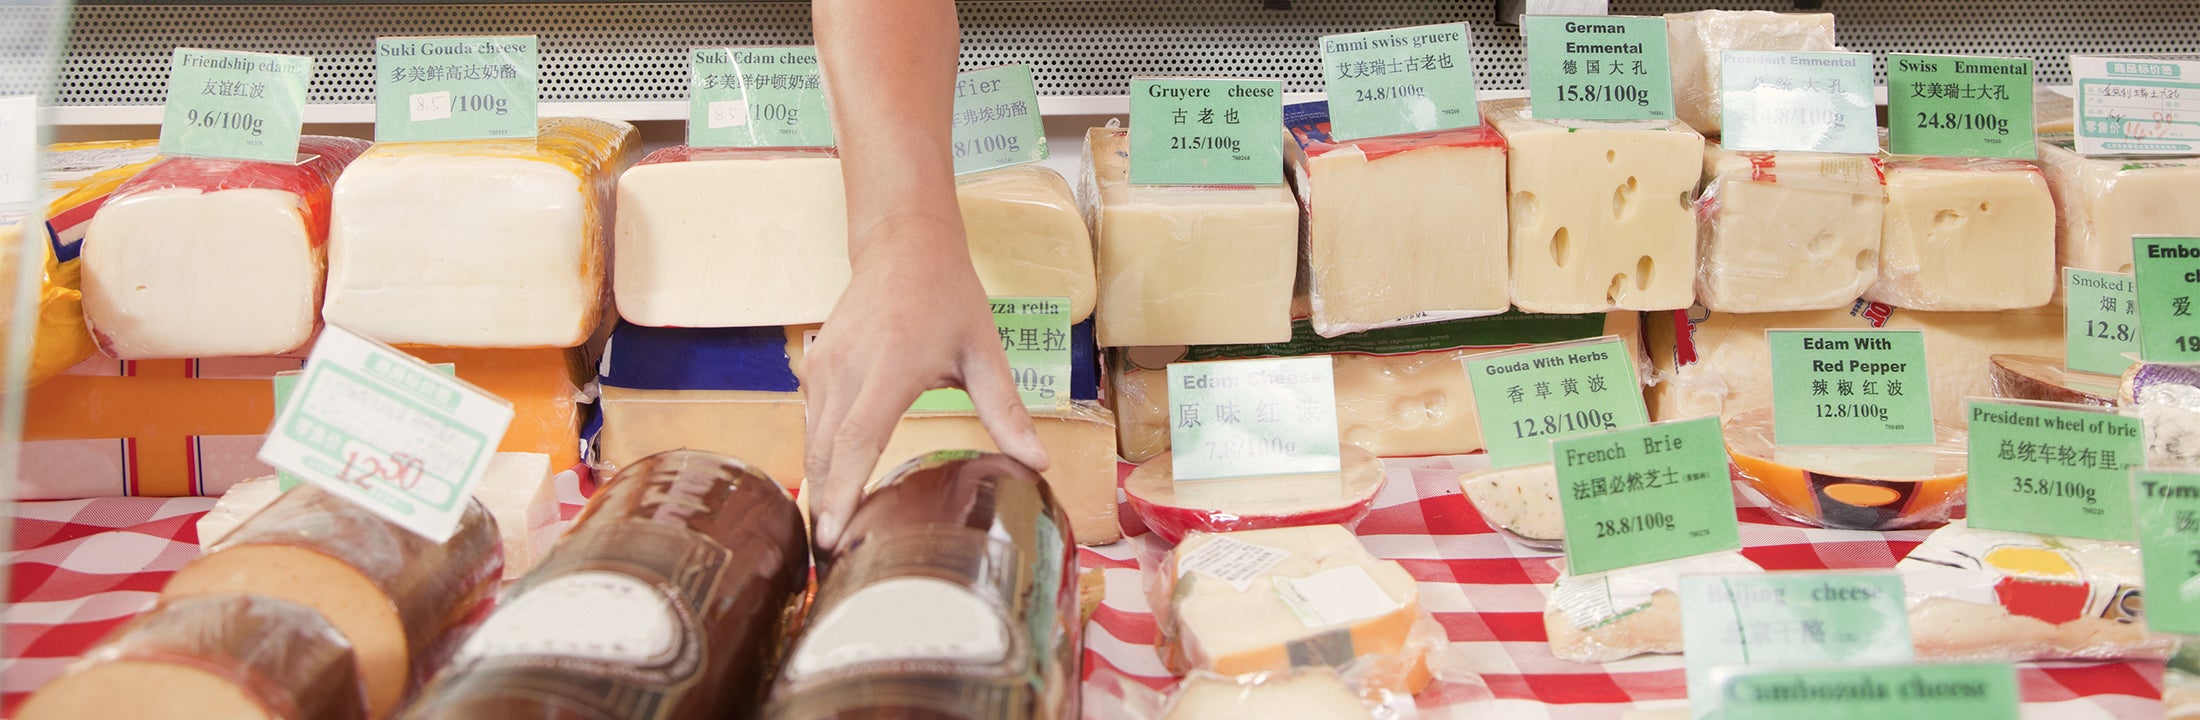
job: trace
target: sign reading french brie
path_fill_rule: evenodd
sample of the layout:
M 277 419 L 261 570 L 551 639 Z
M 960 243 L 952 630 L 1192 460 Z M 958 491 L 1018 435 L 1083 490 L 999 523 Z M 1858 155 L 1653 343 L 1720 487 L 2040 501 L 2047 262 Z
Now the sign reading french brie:
M 2023 159 L 2036 159 L 2033 64 L 2030 59 L 1948 55 L 1893 54 L 1887 60 L 1889 148 L 1895 154 Z
M 1615 121 L 1672 120 L 1675 115 L 1667 48 L 1666 21 L 1655 17 L 1615 17 L 1529 16 L 1521 19 L 1521 30 L 1526 47 L 1531 113 L 1536 118 L 1559 120 L 1592 120 Z
M 296 163 L 308 83 L 315 62 L 309 57 L 263 53 L 177 48 L 173 55 L 159 144 L 161 154 Z
M 1567 573 L 1579 575 L 1741 548 L 1723 433 L 1717 417 L 1705 417 L 1627 427 L 1550 442 L 1566 534 Z
M 1784 446 L 1829 446 L 1918 445 L 1935 443 L 1923 332 L 1915 330 L 1767 330 L 1773 385 L 1775 443 Z
M 377 142 L 399 142 L 489 139 L 528 139 L 537 136 L 539 57 L 536 35 L 518 36 L 384 37 L 376 39 L 376 110 L 375 135 Z
M 1050 156 L 1037 99 L 1032 71 L 1028 65 L 1015 64 L 962 73 L 957 77 L 954 113 L 951 123 L 951 147 L 956 175 L 960 175 L 1043 160 Z
M 1233 478 L 1341 472 L 1341 459 L 1331 356 L 1171 363 L 1168 367 L 1168 398 L 1174 480 L 1179 482 Z
M 1737 666 L 1772 667 L 1814 664 L 1907 663 L 1914 657 L 1902 578 L 1893 572 L 1836 572 L 1784 572 L 1681 576 L 1680 596 L 1690 704 L 1695 717 L 1717 717 L 1723 702 L 1714 680 L 1715 669 Z
M 1722 144 L 1730 150 L 1789 151 L 1870 154 L 1879 152 L 1872 58 L 1866 53 L 1726 50 L 1721 53 Z
M 1606 336 L 1587 340 L 1533 346 L 1514 351 L 1477 355 L 1464 359 L 1488 456 L 1493 467 L 1505 468 L 1553 461 L 1553 440 L 1649 423 L 1632 355 L 1618 337 Z
M 1325 36 L 1320 41 L 1323 71 L 1333 136 L 1343 140 L 1471 127 L 1480 124 L 1469 25 L 1458 23 Z
M 1130 183 L 1137 185 L 1277 185 L 1283 183 L 1281 82 L 1276 80 L 1185 78 L 1134 78 L 1131 83 L 1130 110 Z
M 693 147 L 831 147 L 835 139 L 815 47 L 696 47 L 690 53 L 688 144 Z

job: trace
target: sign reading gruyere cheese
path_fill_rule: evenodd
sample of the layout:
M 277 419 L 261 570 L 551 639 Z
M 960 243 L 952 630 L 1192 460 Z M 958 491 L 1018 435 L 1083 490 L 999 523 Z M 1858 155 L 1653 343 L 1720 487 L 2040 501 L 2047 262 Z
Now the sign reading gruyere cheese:
M 1283 183 L 1281 82 L 1274 80 L 1183 78 L 1138 78 L 1131 81 L 1129 181 L 1135 185 L 1277 185 Z

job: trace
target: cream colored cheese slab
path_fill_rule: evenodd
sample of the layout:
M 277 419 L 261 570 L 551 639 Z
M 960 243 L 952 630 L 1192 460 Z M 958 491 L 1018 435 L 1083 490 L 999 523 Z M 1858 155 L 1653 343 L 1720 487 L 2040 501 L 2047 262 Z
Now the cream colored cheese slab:
M 1887 212 L 1878 281 L 1864 297 L 1901 308 L 1930 311 L 1987 311 L 2038 307 L 2049 303 L 2061 282 L 2055 253 L 2055 206 L 2045 175 L 2029 163 L 1925 159 L 1888 163 L 1887 172 Z
M 1721 52 L 1728 50 L 1752 50 L 1835 51 L 1835 17 L 1829 13 L 1780 13 L 1765 11 L 1704 10 L 1693 12 L 1667 14 L 1668 50 L 1676 111 L 1680 119 L 1704 134 L 1716 135 L 1722 130 L 1721 75 Z
M 840 159 L 828 156 L 728 150 L 676 156 L 686 159 L 641 163 L 623 174 L 618 184 L 613 287 L 621 316 L 636 324 L 659 327 L 746 327 L 822 323 L 849 282 L 848 231 Z
M 316 331 L 323 278 L 322 261 L 300 194 L 274 189 L 235 189 L 204 192 L 196 188 L 176 187 L 135 193 L 102 207 L 92 220 L 83 252 L 84 311 L 108 354 L 125 359 L 274 355 L 304 347 Z
M 1070 322 L 1081 322 L 1092 314 L 1096 301 L 1096 276 L 1092 238 L 1066 180 L 1053 170 L 1035 165 L 1022 165 L 973 174 L 959 179 L 957 192 L 972 263 L 988 295 L 1014 297 L 1066 297 L 1071 300 Z
M 2106 272 L 2132 273 L 2134 235 L 2200 236 L 2200 158 L 2085 158 L 2066 146 L 2069 135 L 2048 135 L 2038 143 L 2039 154 L 2059 209 L 2059 265 Z
M 1700 203 L 1698 301 L 1708 309 L 1726 312 L 1765 312 L 1844 308 L 1870 288 L 1879 272 L 1882 219 L 1888 199 L 1875 158 L 1817 153 L 1736 152 L 1710 142 L 1704 152 L 1705 189 Z

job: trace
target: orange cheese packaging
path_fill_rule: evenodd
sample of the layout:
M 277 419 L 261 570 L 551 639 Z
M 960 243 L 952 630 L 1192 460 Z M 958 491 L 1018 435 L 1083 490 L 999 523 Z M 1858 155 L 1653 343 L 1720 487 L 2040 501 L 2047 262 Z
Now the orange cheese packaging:
M 1773 442 L 1773 412 L 1769 406 L 1738 414 L 1723 425 L 1735 479 L 1765 495 L 1776 512 L 1801 522 L 1829 528 L 1884 530 L 1933 525 L 1947 520 L 1964 499 L 1967 483 L 1966 433 L 1935 422 L 1936 445 L 1865 447 L 1780 447 Z
M 13 230 L 22 233 L 21 241 L 39 246 L 27 253 L 42 259 L 41 284 L 37 294 L 32 356 L 26 381 L 34 386 L 90 357 L 96 350 L 83 316 L 79 254 L 90 220 L 119 186 L 159 160 L 155 140 L 114 141 L 54 144 L 47 149 L 44 173 L 47 185 L 44 229 L 25 224 Z M 0 319 L 1 330 L 23 313 L 9 313 Z

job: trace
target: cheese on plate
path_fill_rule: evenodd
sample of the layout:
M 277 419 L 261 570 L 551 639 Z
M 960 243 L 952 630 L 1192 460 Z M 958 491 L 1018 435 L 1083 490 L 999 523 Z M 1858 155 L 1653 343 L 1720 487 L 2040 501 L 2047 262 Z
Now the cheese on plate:
M 1375 497 L 1386 479 L 1380 459 L 1355 445 L 1342 444 L 1341 473 L 1176 481 L 1173 472 L 1173 455 L 1166 452 L 1139 466 L 1125 479 L 1123 488 L 1133 510 L 1164 540 L 1174 544 L 1190 534 L 1334 524 L 1351 527 L 1370 511 Z
M 20 720 L 76 720 L 82 718 L 128 718 L 152 720 L 362 720 L 369 717 L 352 648 L 343 635 L 312 608 L 275 597 L 256 595 L 222 595 L 169 601 L 126 623 L 32 695 L 13 715 Z
M 2031 163 L 1997 160 L 1942 158 L 1903 158 L 1886 164 L 1887 212 L 1878 281 L 1866 295 L 1866 299 L 1908 309 L 1931 311 L 1986 311 L 2038 307 L 2049 303 L 2061 282 L 2055 255 L 2055 205 L 2044 174 Z
M 1071 323 L 1079 323 L 1091 317 L 1096 301 L 1096 276 L 1092 238 L 1066 180 L 1054 170 L 1038 165 L 1020 165 L 967 175 L 957 180 L 957 193 L 972 262 L 986 294 L 997 297 L 1069 297 Z
M 1995 397 L 2013 399 L 2046 401 L 2108 407 L 2117 406 L 2117 377 L 2069 371 L 2060 359 L 2045 356 L 1997 354 L 1990 357 L 1990 383 Z
M 1721 52 L 1730 50 L 1835 52 L 1835 15 L 1828 13 L 1780 13 L 1765 11 L 1704 10 L 1693 12 L 1666 14 L 1668 51 L 1676 112 L 1681 120 L 1708 136 L 1720 133 L 1723 124 Z
M 1959 519 L 1936 531 L 1895 567 L 1903 577 L 1915 650 L 1920 661 L 2164 658 L 2174 649 L 2175 640 L 2145 631 L 2139 552 L 2133 544 L 1975 529 Z
M 1487 469 L 1466 474 L 1460 479 L 1463 492 L 1486 523 L 1512 540 L 1530 549 L 1548 552 L 1563 551 L 1565 530 L 1554 463 L 1541 463 L 1502 469 Z
M 1965 432 L 1936 422 L 1937 444 L 1894 446 L 1778 446 L 1773 441 L 1773 408 L 1766 406 L 1734 416 L 1723 425 L 1735 478 L 1766 496 L 1778 513 L 1801 522 L 1831 528 L 1888 530 L 1935 524 L 1946 520 L 1965 496 L 1968 469 Z
M 2134 235 L 2200 236 L 2200 203 L 2191 201 L 2200 191 L 2200 158 L 2087 158 L 2076 153 L 2071 135 L 2042 135 L 2038 143 L 2039 156 L 2059 208 L 2058 265 L 2089 270 L 2132 273 Z
M 1716 312 L 1763 312 L 1834 309 L 1849 306 L 1870 287 L 1879 273 L 1882 220 L 1888 203 L 1877 158 L 1819 153 L 1738 152 L 1710 142 L 1703 158 L 1705 185 L 1699 204 L 1699 251 L 1701 255 L 1696 291 L 1700 304 Z
M 695 148 L 675 145 L 652 153 L 621 176 L 618 183 L 613 282 L 619 313 L 627 321 L 646 326 L 707 327 L 781 326 L 823 322 L 849 281 L 848 228 L 840 160 L 831 149 Z
M 1552 655 L 1562 660 L 1585 663 L 1609 662 L 1644 654 L 1680 654 L 1684 646 L 1680 592 L 1681 576 L 1693 574 L 1726 574 L 1759 572 L 1761 568 L 1738 552 L 1724 552 L 1577 576 L 1562 574 L 1553 584 L 1544 614 L 1544 624 Z

